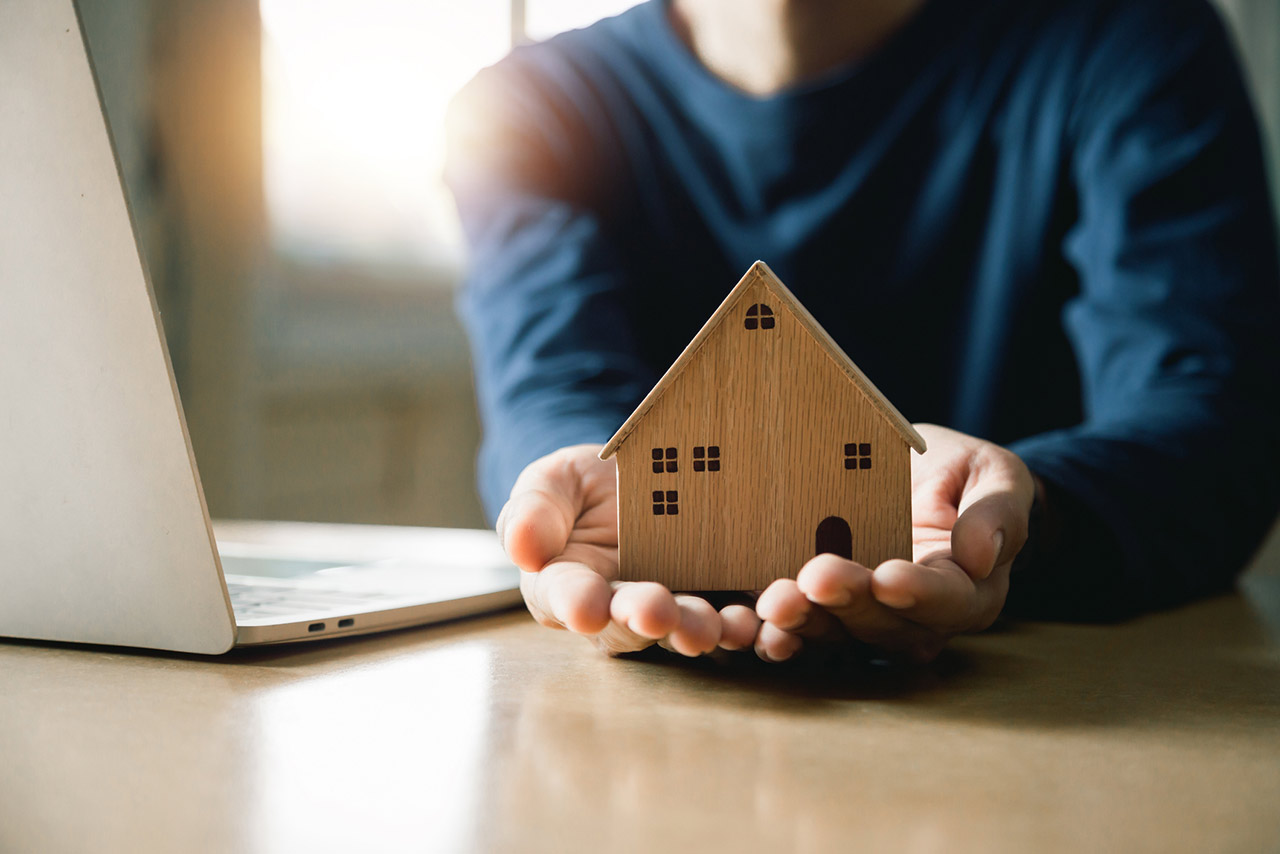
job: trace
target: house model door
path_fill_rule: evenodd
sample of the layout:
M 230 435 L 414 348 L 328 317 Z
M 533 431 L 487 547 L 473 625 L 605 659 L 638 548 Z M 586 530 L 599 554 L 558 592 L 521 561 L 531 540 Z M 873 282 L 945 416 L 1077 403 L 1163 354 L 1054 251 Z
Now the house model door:
M 818 524 L 815 536 L 815 555 L 827 553 L 833 554 L 851 561 L 853 552 L 851 527 L 845 519 L 839 516 L 828 516 Z

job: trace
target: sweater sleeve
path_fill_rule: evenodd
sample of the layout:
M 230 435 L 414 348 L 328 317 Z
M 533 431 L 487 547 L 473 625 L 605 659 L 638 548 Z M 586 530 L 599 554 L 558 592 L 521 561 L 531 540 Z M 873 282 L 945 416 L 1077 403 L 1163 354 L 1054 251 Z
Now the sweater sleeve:
M 1228 587 L 1276 516 L 1280 501 L 1280 293 L 1275 236 L 1257 129 L 1226 34 L 1207 3 L 1178 1 L 1166 4 L 1128 4 L 1141 10 L 1115 21 L 1082 69 L 1078 98 L 1068 124 L 1079 217 L 1063 248 L 1080 276 L 1080 294 L 1064 308 L 1063 323 L 1077 355 L 1086 417 L 1077 427 L 1028 438 L 1011 446 L 1048 485 L 1058 535 L 1015 573 L 1008 608 L 1016 614 L 1071 618 L 1109 618 L 1171 605 Z
M 606 442 L 656 379 L 638 354 L 627 307 L 629 278 L 609 233 L 609 223 L 592 189 L 611 183 L 597 180 L 601 166 L 592 160 L 598 147 L 584 145 L 568 104 L 557 103 L 555 93 L 537 92 L 531 78 L 492 68 L 471 84 L 452 105 L 446 179 L 454 194 L 471 254 L 470 272 L 458 299 L 458 310 L 471 340 L 479 406 L 485 431 L 479 459 L 481 496 L 489 516 L 495 519 L 520 471 L 533 460 L 560 447 L 586 442 Z

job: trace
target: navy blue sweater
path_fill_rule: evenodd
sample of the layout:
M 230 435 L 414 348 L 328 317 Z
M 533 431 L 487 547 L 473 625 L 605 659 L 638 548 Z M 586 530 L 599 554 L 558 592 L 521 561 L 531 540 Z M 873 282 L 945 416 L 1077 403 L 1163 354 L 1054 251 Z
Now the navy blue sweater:
M 471 249 L 471 271 L 459 305 L 472 338 L 485 437 L 481 460 L 481 496 L 495 515 L 520 470 L 536 457 L 567 444 L 608 439 L 753 261 L 763 258 L 909 420 L 939 423 L 1010 446 L 1048 485 L 1060 535 L 1014 576 L 1009 609 L 1038 616 L 1105 618 L 1171 604 L 1227 587 L 1276 514 L 1280 495 L 1280 274 L 1257 129 L 1226 34 L 1205 0 L 932 0 L 872 56 L 822 79 L 764 99 L 745 95 L 708 74 L 676 36 L 659 1 L 514 53 L 473 80 L 453 106 L 448 173 Z

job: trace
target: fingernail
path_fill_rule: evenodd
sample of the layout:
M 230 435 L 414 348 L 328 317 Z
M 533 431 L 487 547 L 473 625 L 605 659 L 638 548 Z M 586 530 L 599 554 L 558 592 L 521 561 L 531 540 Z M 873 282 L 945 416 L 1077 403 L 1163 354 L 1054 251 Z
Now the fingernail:
M 763 661 L 773 664 L 779 664 L 790 660 L 799 650 L 798 646 L 794 649 L 777 656 L 770 654 L 758 645 L 755 649 L 757 654 Z
M 1003 530 L 997 530 L 993 536 L 994 550 L 993 558 L 991 568 L 992 571 L 999 562 L 1005 540 L 1005 536 Z
M 895 609 L 905 609 L 914 607 L 916 604 L 916 599 L 910 593 L 902 592 L 890 593 L 887 595 L 882 591 L 876 597 L 882 604 Z

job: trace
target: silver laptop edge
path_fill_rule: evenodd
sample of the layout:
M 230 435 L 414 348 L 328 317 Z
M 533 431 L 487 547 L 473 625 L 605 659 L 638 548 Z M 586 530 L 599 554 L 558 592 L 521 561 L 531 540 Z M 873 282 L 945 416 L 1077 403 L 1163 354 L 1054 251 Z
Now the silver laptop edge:
M 373 609 L 356 625 L 337 626 L 352 615 L 237 628 L 168 353 L 85 40 L 73 0 L 8 0 L 0 5 L 0 348 L 0 543 L 0 636 L 119 645 L 213 654 L 239 643 L 266 643 L 398 627 L 490 609 L 519 601 L 513 582 L 448 600 Z

